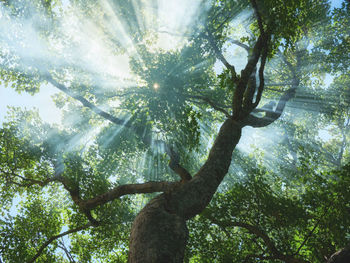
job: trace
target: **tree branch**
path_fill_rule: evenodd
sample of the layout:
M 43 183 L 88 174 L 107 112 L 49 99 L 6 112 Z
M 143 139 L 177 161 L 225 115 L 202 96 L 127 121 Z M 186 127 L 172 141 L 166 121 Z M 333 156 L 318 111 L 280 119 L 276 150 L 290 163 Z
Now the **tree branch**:
M 237 77 L 236 70 L 235 72 L 235 67 L 229 63 L 223 55 L 222 53 L 217 46 L 214 40 L 214 38 L 211 32 L 208 29 L 207 33 L 207 37 L 206 37 L 214 51 L 217 57 L 225 66 L 231 73 L 232 80 L 235 82 L 238 80 Z
M 172 149 L 174 148 L 167 146 L 166 144 L 165 149 L 167 153 L 170 157 L 169 166 L 172 170 L 180 176 L 183 182 L 185 182 L 191 180 L 192 178 L 191 174 L 184 168 L 180 165 L 180 158 L 178 154 Z
M 252 106 L 252 109 L 256 108 L 260 102 L 264 88 L 265 83 L 264 80 L 264 70 L 266 62 L 268 52 L 267 48 L 267 44 L 264 48 L 261 60 L 261 62 L 259 70 L 259 85 L 257 94 L 256 99 Z
M 247 223 L 235 221 L 226 221 L 224 222 L 220 221 L 213 217 L 209 215 L 204 215 L 204 216 L 215 224 L 219 226 L 226 227 L 241 227 L 247 230 L 248 230 L 249 233 L 253 234 L 262 239 L 269 251 L 273 256 L 268 258 L 273 259 L 279 259 L 287 263 L 306 263 L 309 262 L 302 259 L 294 257 L 294 255 L 286 255 L 279 251 L 275 245 L 272 239 L 262 230 L 257 226 L 252 225 Z M 264 257 L 264 259 L 268 259 L 266 258 Z
M 229 41 L 234 44 L 244 49 L 249 53 L 249 52 L 251 48 L 247 45 L 243 43 L 240 42 L 240 41 L 230 38 L 228 38 Z
M 346 131 L 349 126 L 350 121 L 350 117 L 348 117 L 348 118 L 342 126 L 343 127 L 340 127 L 339 126 L 342 137 L 342 140 L 340 148 L 337 159 L 338 167 L 341 168 L 342 160 L 347 143 Z M 342 123 L 341 117 L 339 115 L 339 123 L 338 125 Z
M 219 225 L 222 224 L 227 227 L 241 227 L 246 229 L 250 233 L 255 235 L 259 237 L 263 240 L 265 244 L 272 254 L 277 255 L 281 255 L 281 254 L 276 247 L 274 243 L 266 233 L 262 231 L 259 227 L 246 223 L 234 221 L 230 222 L 222 222 L 215 219 L 213 220 L 211 216 L 210 220 L 214 223 Z
M 121 185 L 114 188 L 107 192 L 95 197 L 91 199 L 82 201 L 81 206 L 86 209 L 90 210 L 98 206 L 106 203 L 116 199 L 124 195 L 140 193 L 166 192 L 170 191 L 172 189 L 180 183 L 177 182 L 146 182 L 148 183 L 135 184 L 131 184 Z
M 231 116 L 227 111 L 217 104 L 208 98 L 203 96 L 195 95 L 188 95 L 189 97 L 201 100 L 207 103 L 214 109 L 223 113 L 226 117 L 230 118 Z
M 251 114 L 242 122 L 244 127 L 245 126 L 250 126 L 255 128 L 268 126 L 270 124 L 277 120 L 281 115 L 286 105 L 287 101 L 288 101 L 295 96 L 295 92 L 296 90 L 295 88 L 291 88 L 284 93 L 280 99 L 278 104 L 275 110 L 273 111 L 265 111 L 265 116 L 262 118 L 256 117 Z
M 81 96 L 72 91 L 65 86 L 59 83 L 55 80 L 48 74 L 45 77 L 46 80 L 60 90 L 69 96 L 77 100 L 82 103 L 82 105 L 89 108 L 94 112 L 104 118 L 118 125 L 129 127 L 130 127 L 126 120 L 115 117 L 99 108 Z
M 320 223 L 322 219 L 326 214 L 331 206 L 332 205 L 328 205 L 321 216 L 319 218 L 316 223 L 312 229 L 305 238 L 301 245 L 298 248 L 294 254 L 294 255 L 298 255 L 300 251 L 302 248 L 313 234 L 316 229 Z
M 349 243 L 342 249 L 336 252 L 332 255 L 331 256 L 327 261 L 327 263 L 344 263 L 349 262 L 350 256 L 350 243 Z
M 82 230 L 86 229 L 92 226 L 91 223 L 87 223 L 86 225 L 75 228 L 67 231 L 55 236 L 53 236 L 50 238 L 43 244 L 41 246 L 33 258 L 28 261 L 27 263 L 34 263 L 37 258 L 39 258 L 45 248 L 49 245 L 54 241 L 59 238 L 67 235 L 73 233 L 78 232 Z
M 243 70 L 241 72 L 241 76 L 239 80 L 232 100 L 233 118 L 234 119 L 239 121 L 241 117 L 245 116 L 241 116 L 242 112 L 242 107 L 243 97 L 245 90 L 246 90 L 249 79 L 254 70 L 255 69 L 260 57 L 263 50 L 267 48 L 267 37 L 260 35 L 257 41 L 254 46 L 252 53 L 252 54 L 249 58 L 247 64 Z
M 289 140 L 288 130 L 285 124 L 283 124 L 283 127 L 285 131 L 285 140 L 287 144 L 287 146 L 293 159 L 292 164 L 295 167 L 298 160 L 297 154 L 294 150 L 292 145 L 290 139 Z M 292 135 L 294 138 L 294 131 Z
M 256 16 L 257 18 L 258 25 L 260 32 L 261 35 L 265 35 L 265 33 L 264 29 L 261 15 L 258 9 L 258 7 L 256 1 L 257 0 L 252 0 L 250 1 L 253 8 Z
M 59 239 L 59 244 L 61 244 L 57 246 L 62 249 L 65 253 L 70 262 L 71 263 L 75 263 L 75 261 L 73 257 L 68 250 L 64 243 L 62 239 L 60 241 Z
M 294 67 L 286 58 L 279 49 L 278 51 L 277 49 L 277 53 L 281 56 L 279 57 L 282 57 L 283 62 L 285 63 L 291 72 L 292 74 L 292 83 L 290 84 L 293 88 L 294 85 L 294 87 L 298 86 L 300 81 L 297 75 L 296 69 Z
M 253 49 L 252 55 L 251 55 L 245 68 L 241 73 L 241 77 L 234 94 L 234 97 L 232 101 L 233 117 L 238 120 L 238 119 L 243 118 L 253 110 L 259 103 L 263 92 L 264 86 L 264 70 L 266 62 L 268 51 L 268 39 L 267 35 L 264 30 L 261 16 L 258 10 L 257 4 L 255 0 L 251 0 L 251 4 L 256 14 L 260 32 L 260 35 Z M 256 88 L 255 77 L 256 66 L 258 62 L 261 56 L 261 61 L 259 71 L 259 79 L 260 81 L 256 98 L 256 100 L 253 104 L 253 99 L 255 92 Z M 253 79 L 254 83 L 252 83 L 251 78 Z

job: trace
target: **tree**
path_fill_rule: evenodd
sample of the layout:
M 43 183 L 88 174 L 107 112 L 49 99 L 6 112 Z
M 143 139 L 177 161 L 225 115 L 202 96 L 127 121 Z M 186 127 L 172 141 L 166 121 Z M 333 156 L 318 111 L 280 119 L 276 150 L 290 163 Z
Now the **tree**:
M 332 244 L 335 249 L 317 257 L 312 245 L 306 244 L 310 239 L 318 246 L 322 235 L 314 236 L 315 228 L 330 221 L 324 220 L 329 200 L 322 199 L 329 192 L 317 185 L 315 178 L 321 180 L 319 173 L 333 169 L 323 160 L 324 154 L 314 151 L 315 144 L 321 148 L 326 144 L 312 141 L 299 145 L 297 139 L 311 134 L 302 130 L 306 116 L 299 112 L 288 113 L 280 124 L 285 130 L 287 143 L 278 147 L 282 173 L 281 178 L 292 178 L 289 185 L 270 190 L 269 183 L 276 187 L 279 183 L 268 170 L 268 162 L 262 167 L 257 167 L 244 155 L 247 174 L 245 184 L 224 182 L 227 191 L 217 194 L 212 203 L 208 206 L 224 178 L 232 176 L 231 163 L 238 161 L 240 157 L 231 158 L 245 127 L 262 128 L 277 122 L 289 101 L 294 98 L 297 106 L 310 109 L 310 102 L 303 100 L 307 96 L 316 98 L 313 107 L 323 107 L 322 124 L 326 127 L 335 123 L 342 129 L 341 149 L 333 161 L 339 169 L 349 156 L 347 142 L 349 122 L 348 99 L 340 106 L 325 104 L 329 91 L 318 88 L 325 72 L 340 74 L 332 88 L 347 98 L 346 86 L 348 70 L 346 56 L 338 63 L 329 57 L 338 50 L 348 50 L 345 34 L 347 19 L 340 27 L 336 25 L 346 17 L 338 8 L 330 15 L 329 2 L 308 0 L 292 1 L 209 1 L 201 3 L 206 6 L 188 30 L 166 32 L 157 24 L 154 9 L 160 8 L 141 1 L 74 1 L 65 6 L 59 1 L 1 1 L 1 82 L 18 90 L 33 93 L 50 84 L 63 92 L 55 97 L 55 102 L 64 112 L 64 127 L 43 124 L 35 113 L 16 110 L 0 131 L 2 204 L 8 210 L 13 199 L 20 196 L 23 203 L 20 213 L 14 217 L 4 212 L 1 221 L 2 259 L 9 262 L 36 262 L 79 261 L 88 262 L 97 257 L 107 262 L 125 262 L 127 253 L 129 262 L 180 262 L 198 257 L 204 261 L 206 255 L 199 246 L 185 253 L 189 233 L 187 222 L 206 233 L 206 225 L 216 225 L 229 236 L 229 227 L 241 227 L 261 240 L 257 242 L 243 239 L 246 251 L 223 252 L 222 262 L 264 260 L 291 262 L 321 261 L 323 256 L 335 252 L 347 237 L 338 230 L 323 244 Z M 225 53 L 235 52 L 230 45 L 234 45 L 247 54 L 247 60 L 240 73 Z M 333 37 L 344 39 L 334 46 L 316 37 L 321 23 L 327 26 L 324 32 L 334 32 Z M 180 37 L 179 48 L 168 51 L 158 48 L 163 33 L 173 41 Z M 127 76 L 116 72 L 117 61 L 128 59 L 131 73 Z M 231 219 L 260 217 L 262 226 Z M 241 13 L 248 15 L 240 27 L 234 23 Z M 263 242 L 268 251 L 253 255 L 245 252 L 259 250 Z M 225 66 L 221 73 L 214 70 L 217 59 Z M 318 132 L 318 123 L 314 122 L 309 127 L 314 136 Z M 336 144 L 325 147 L 327 154 L 334 155 Z M 238 205 L 241 201 L 251 208 L 248 214 Z M 349 199 L 343 199 L 337 203 L 336 213 Z M 292 248 L 285 244 L 292 233 L 294 237 Z M 283 198 L 284 188 L 296 192 Z M 310 67 L 315 60 L 319 61 L 323 58 L 321 66 Z M 135 215 L 141 201 L 148 203 Z M 242 240 L 234 238 L 233 242 L 239 249 Z M 191 244 L 196 244 L 196 236 L 191 232 Z M 134 194 L 150 194 L 142 200 Z M 333 179 L 323 183 L 328 186 L 338 180 Z M 132 221 L 130 240 L 126 236 Z M 348 221 L 339 219 L 345 229 Z M 314 206 L 321 199 L 324 207 Z M 225 206 L 225 210 L 214 212 L 216 208 Z M 343 3 L 343 9 L 347 11 L 350 5 Z M 65 253 L 65 257 L 57 252 L 58 248 Z M 62 238 L 69 235 L 69 244 Z M 289 153 L 292 158 L 281 158 Z

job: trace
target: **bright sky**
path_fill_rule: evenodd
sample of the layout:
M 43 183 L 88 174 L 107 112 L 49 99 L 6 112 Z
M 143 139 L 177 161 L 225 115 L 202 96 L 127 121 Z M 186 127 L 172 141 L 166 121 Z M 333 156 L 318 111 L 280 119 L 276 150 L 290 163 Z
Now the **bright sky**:
M 37 108 L 42 119 L 50 123 L 56 123 L 60 122 L 60 110 L 56 108 L 52 100 L 51 96 L 55 93 L 57 93 L 57 89 L 51 86 L 47 86 L 43 87 L 39 93 L 32 96 L 27 93 L 18 94 L 14 89 L 10 88 L 6 88 L 2 85 L 0 85 L 0 123 L 4 122 L 4 118 L 7 114 L 7 106 L 13 106 L 30 109 Z

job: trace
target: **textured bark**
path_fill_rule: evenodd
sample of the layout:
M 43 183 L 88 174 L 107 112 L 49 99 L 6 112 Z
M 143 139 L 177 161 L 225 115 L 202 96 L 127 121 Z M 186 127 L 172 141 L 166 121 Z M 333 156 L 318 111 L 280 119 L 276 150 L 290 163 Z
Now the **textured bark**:
M 137 216 L 134 221 L 130 237 L 129 258 L 129 262 L 136 263 L 155 263 L 160 262 L 178 263 L 183 262 L 184 252 L 188 236 L 188 231 L 186 225 L 186 221 L 182 218 L 175 214 L 170 213 L 167 209 L 167 201 L 164 194 L 162 194 L 149 202 Z
M 194 177 L 190 181 L 177 186 L 171 190 L 154 198 L 149 204 L 147 204 L 137 216 L 132 227 L 130 239 L 129 263 L 155 263 L 170 262 L 179 263 L 183 261 L 184 253 L 188 236 L 188 232 L 185 221 L 200 213 L 208 204 L 212 198 L 217 188 L 228 171 L 231 161 L 232 153 L 241 136 L 241 126 L 235 121 L 229 119 L 224 122 L 221 128 L 205 163 Z

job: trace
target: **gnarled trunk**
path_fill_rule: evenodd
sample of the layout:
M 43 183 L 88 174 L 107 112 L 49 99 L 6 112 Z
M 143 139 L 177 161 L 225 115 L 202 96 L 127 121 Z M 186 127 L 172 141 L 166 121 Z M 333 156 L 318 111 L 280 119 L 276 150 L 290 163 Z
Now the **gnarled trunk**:
M 179 263 L 183 261 L 184 253 L 188 235 L 186 224 L 186 220 L 198 214 L 208 205 L 216 190 L 226 174 L 230 165 L 232 153 L 241 136 L 241 126 L 235 121 L 229 119 L 224 122 L 221 128 L 210 152 L 207 160 L 195 176 L 188 182 L 180 185 L 171 191 L 160 195 L 149 202 L 141 211 L 137 216 L 133 224 L 130 238 L 129 259 L 129 263 L 157 263 L 168 262 Z

